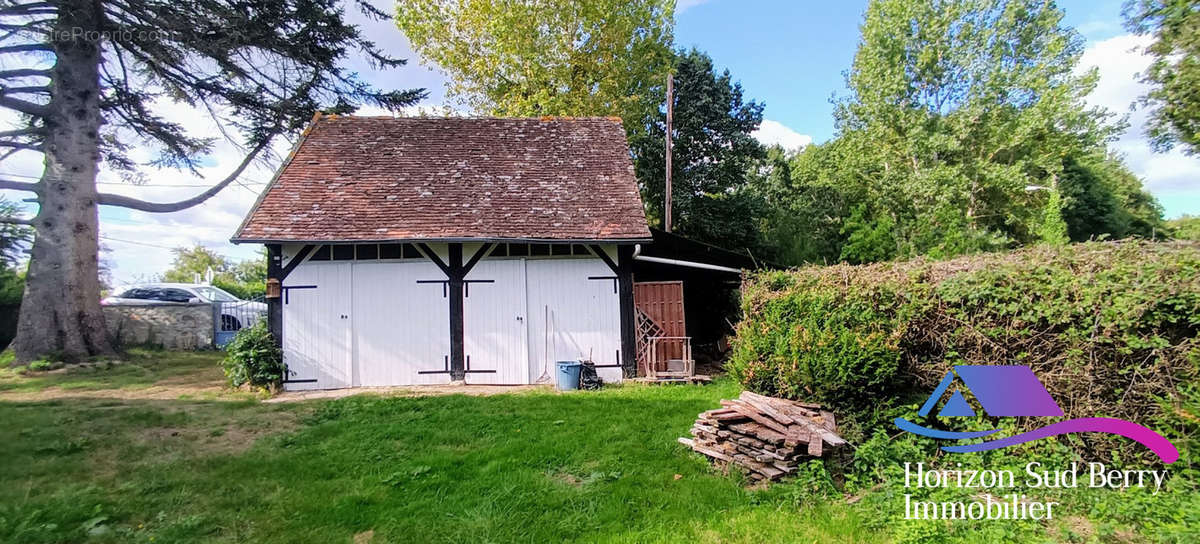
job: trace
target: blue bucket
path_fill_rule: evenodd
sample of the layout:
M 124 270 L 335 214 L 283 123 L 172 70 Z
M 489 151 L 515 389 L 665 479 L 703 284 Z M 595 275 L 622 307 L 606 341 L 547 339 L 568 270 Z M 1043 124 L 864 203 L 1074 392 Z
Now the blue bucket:
M 582 365 L 579 361 L 557 361 L 556 385 L 559 390 L 578 390 L 580 381 Z

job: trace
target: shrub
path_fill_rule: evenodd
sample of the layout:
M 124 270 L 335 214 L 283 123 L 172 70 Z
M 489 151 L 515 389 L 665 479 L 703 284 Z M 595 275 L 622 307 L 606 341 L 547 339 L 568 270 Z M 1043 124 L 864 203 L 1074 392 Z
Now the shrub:
M 1031 366 L 1069 417 L 1107 416 L 1134 420 L 1167 434 L 1187 457 L 1191 438 L 1200 429 L 1195 379 L 1200 373 L 1200 244 L 1161 244 L 1127 241 L 1027 248 L 1009 253 L 985 254 L 938 262 L 923 260 L 856 266 L 807 267 L 787 272 L 767 272 L 751 277 L 743 286 L 744 320 L 738 325 L 729 372 L 749 388 L 760 392 L 827 403 L 844 414 L 841 420 L 851 438 L 861 439 L 897 415 L 909 416 L 953 364 L 1025 364 Z M 1092 456 L 1111 453 L 1118 441 L 1096 435 L 1080 435 L 1083 448 Z
M 265 294 L 265 281 L 248 282 L 236 281 L 232 281 L 221 278 L 213 278 L 212 285 L 221 289 L 243 300 L 252 300 Z
M 239 387 L 245 384 L 260 387 L 273 387 L 279 385 L 284 371 L 282 352 L 276 344 L 273 336 L 268 330 L 263 319 L 253 326 L 241 329 L 232 341 L 226 347 L 226 356 L 222 363 L 225 375 L 232 386 Z

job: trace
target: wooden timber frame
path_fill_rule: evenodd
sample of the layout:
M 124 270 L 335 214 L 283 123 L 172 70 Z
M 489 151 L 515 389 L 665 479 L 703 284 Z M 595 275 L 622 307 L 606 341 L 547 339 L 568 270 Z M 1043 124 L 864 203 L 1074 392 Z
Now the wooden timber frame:
M 486 242 L 464 263 L 463 243 L 448 243 L 448 260 L 444 261 L 425 243 L 416 242 L 415 246 L 447 276 L 450 338 L 449 373 L 452 380 L 463 381 L 467 372 L 465 357 L 464 304 L 465 277 L 482 258 L 488 254 L 495 244 Z M 619 301 L 621 348 L 620 354 L 622 371 L 626 378 L 637 377 L 637 347 L 632 265 L 634 248 L 629 245 L 617 245 L 617 259 L 615 263 L 599 244 L 588 244 L 590 250 L 616 274 Z M 317 245 L 305 245 L 284 265 L 282 261 L 282 244 L 266 244 L 268 256 L 267 278 L 282 284 L 289 274 L 311 254 Z M 282 347 L 282 297 L 266 298 L 268 306 L 268 327 L 277 346 Z
M 634 247 L 627 245 L 617 245 L 617 261 L 615 263 L 599 244 L 593 244 L 589 246 L 593 253 L 603 261 L 617 276 L 620 320 L 621 352 L 621 361 L 622 371 L 625 378 L 635 378 L 638 372 L 637 361 L 636 318 L 634 304 L 634 278 L 632 268 Z
M 465 360 L 464 295 L 465 277 L 470 271 L 493 247 L 493 243 L 484 243 L 466 263 L 463 262 L 463 243 L 449 243 L 448 248 L 448 262 L 443 262 L 433 250 L 425 243 L 415 244 L 426 257 L 442 270 L 448 279 L 447 286 L 449 290 L 449 312 L 450 344 L 449 369 L 451 380 L 456 381 L 464 380 L 467 372 Z
M 276 280 L 281 287 L 286 277 L 300 264 L 306 259 L 317 246 L 311 244 L 302 246 L 300 250 L 291 258 L 286 266 L 282 264 L 282 253 L 280 244 L 266 244 L 268 257 L 267 268 L 267 281 Z M 279 296 L 269 296 L 265 299 L 268 306 L 268 329 L 272 336 L 277 347 L 281 347 L 282 337 L 282 310 L 283 294 L 279 292 Z
M 447 283 L 449 303 L 449 322 L 450 336 L 449 373 L 453 381 L 465 380 L 466 368 L 464 352 L 465 339 L 464 328 L 464 293 L 465 277 L 476 264 L 490 251 L 494 244 L 485 242 L 464 264 L 462 243 L 448 243 L 448 262 L 444 261 L 425 243 L 415 243 L 416 247 L 447 276 Z M 317 246 L 313 245 L 306 245 L 283 266 L 280 244 L 267 244 L 268 256 L 268 279 L 277 280 L 281 284 L 292 271 L 307 258 Z M 282 336 L 282 297 L 267 298 L 268 310 L 268 327 L 277 346 L 281 346 Z

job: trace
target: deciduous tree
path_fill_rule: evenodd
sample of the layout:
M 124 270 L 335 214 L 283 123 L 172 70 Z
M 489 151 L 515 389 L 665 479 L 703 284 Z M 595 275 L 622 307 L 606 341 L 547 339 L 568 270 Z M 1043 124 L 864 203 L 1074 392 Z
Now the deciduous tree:
M 1200 216 L 1185 215 L 1167 222 L 1167 226 L 1170 230 L 1170 234 L 1173 238 L 1200 242 Z
M 171 268 L 164 272 L 162 278 L 164 282 L 193 283 L 199 278 L 202 282 L 210 272 L 214 276 L 227 276 L 231 278 L 231 271 L 234 265 L 228 258 L 210 249 L 198 245 L 190 248 L 176 248 L 172 251 L 175 256 Z
M 1128 28 L 1135 33 L 1153 36 L 1154 41 L 1145 51 L 1154 59 L 1148 69 L 1142 73 L 1143 81 L 1151 85 L 1151 89 L 1142 99 L 1142 104 L 1152 110 L 1147 132 L 1157 150 L 1167 150 L 1179 143 L 1188 154 L 1200 154 L 1200 52 L 1200 0 L 1129 0 L 1125 5 L 1125 14 Z
M 761 247 L 756 220 L 763 216 L 762 200 L 753 192 L 748 190 L 747 175 L 756 161 L 765 157 L 765 149 L 751 134 L 762 122 L 763 103 L 746 100 L 740 83 L 735 82 L 728 70 L 717 72 L 709 56 L 697 49 L 678 52 L 674 70 L 675 86 L 673 120 L 672 196 L 674 230 L 686 236 L 732 249 L 756 251 Z M 659 111 L 646 134 L 633 140 L 637 174 L 650 220 L 661 224 L 665 197 L 665 111 Z
M 862 40 L 846 80 L 851 93 L 838 103 L 835 115 L 842 145 L 852 150 L 854 165 L 848 169 L 866 202 L 847 229 L 856 253 L 869 256 L 950 255 L 1036 241 L 1046 222 L 1047 206 L 1054 207 L 1064 158 L 1101 149 L 1118 128 L 1105 110 L 1089 107 L 1083 98 L 1095 87 L 1097 73 L 1077 71 L 1083 38 L 1062 23 L 1063 13 L 1052 3 L 1035 0 L 875 0 L 869 5 L 862 27 Z M 875 240 L 896 247 L 871 249 L 860 246 Z M 885 225 L 890 237 L 878 232 Z
M 398 0 L 396 21 L 417 53 L 446 72 L 449 92 L 475 111 L 507 116 L 621 116 L 628 131 L 638 130 L 657 109 L 671 57 L 674 9 L 673 0 L 484 0 L 472 1 L 442 0 Z
M 0 268 L 15 267 L 19 262 L 24 260 L 26 250 L 33 237 L 32 228 L 19 219 L 20 211 L 16 204 L 0 196 Z
M 258 258 L 235 262 L 223 255 L 202 246 L 196 246 L 189 248 L 177 248 L 173 250 L 175 257 L 170 268 L 161 276 L 165 282 L 193 283 L 198 277 L 202 281 L 206 281 L 211 271 L 211 283 L 243 299 L 253 298 L 265 294 L 266 266 L 266 256 L 264 251 Z
M 1116 155 L 1094 154 L 1086 156 L 1066 158 L 1059 185 L 1064 201 L 1062 216 L 1068 226 L 1070 239 L 1077 242 L 1101 237 L 1117 239 L 1133 236 L 1148 238 L 1166 234 L 1162 218 L 1162 209 L 1152 196 L 1143 189 L 1141 182 Z
M 765 244 L 770 252 L 767 256 L 779 264 L 796 265 L 807 263 L 832 263 L 840 260 L 842 240 L 841 230 L 848 213 L 848 205 L 853 197 L 839 181 L 844 163 L 835 142 L 810 145 L 798 152 L 789 152 L 778 146 L 769 147 L 765 160 L 758 163 L 751 169 L 750 182 L 752 189 L 766 201 L 767 213 L 760 223 Z

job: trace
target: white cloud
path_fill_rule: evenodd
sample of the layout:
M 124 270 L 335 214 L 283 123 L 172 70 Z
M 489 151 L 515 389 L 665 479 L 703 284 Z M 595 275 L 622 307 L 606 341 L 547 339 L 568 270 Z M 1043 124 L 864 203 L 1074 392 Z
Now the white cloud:
M 233 246 L 229 239 L 289 148 L 291 143 L 280 140 L 273 146 L 273 155 L 253 165 L 232 185 L 198 206 L 178 212 L 157 214 L 104 206 L 100 207 L 100 230 L 103 259 L 110 265 L 113 278 L 118 282 L 142 280 L 165 271 L 173 258 L 170 248 L 202 245 L 238 260 L 254 257 L 257 246 Z M 224 139 L 217 141 L 197 173 L 179 170 L 144 168 L 144 183 L 137 185 L 121 179 L 120 175 L 102 165 L 97 180 L 100 192 L 126 195 L 155 202 L 170 202 L 191 197 L 220 181 L 244 159 L 244 150 Z M 192 134 L 219 134 L 217 126 L 204 111 L 181 105 L 168 103 L 154 107 L 156 113 L 181 124 Z M 35 181 L 42 171 L 42 156 L 37 153 L 24 153 L 4 161 L 2 169 L 5 174 L 22 181 Z M 150 149 L 138 146 L 130 154 L 135 161 L 144 162 L 152 158 Z M 2 191 L 10 200 L 19 201 L 31 195 L 13 191 Z M 26 204 L 28 214 L 36 213 L 36 204 Z
M 206 202 L 190 209 L 166 214 L 155 214 L 101 206 L 102 258 L 111 266 L 114 280 L 120 282 L 139 281 L 166 270 L 173 258 L 170 247 L 202 245 L 237 260 L 254 257 L 260 246 L 255 244 L 236 246 L 228 241 L 291 146 L 291 142 L 279 140 L 274 147 L 274 156 L 253 166 L 240 178 L 241 184 L 231 185 Z M 429 90 L 431 105 L 405 109 L 403 115 L 454 115 L 459 112 L 441 105 L 444 77 L 435 69 L 420 66 L 410 45 L 391 20 L 375 21 L 362 16 L 356 9 L 347 12 L 348 20 L 361 26 L 366 38 L 372 40 L 392 56 L 409 59 L 410 63 L 402 68 L 381 71 L 372 68 L 364 57 L 348 59 L 347 68 L 357 72 L 367 81 L 381 89 L 403 89 L 422 87 Z M 224 178 L 245 157 L 241 149 L 222 139 L 214 148 L 197 175 L 187 171 L 146 169 L 146 185 L 134 186 L 101 165 L 99 190 L 159 202 L 168 202 L 191 197 Z M 155 110 L 167 119 L 178 122 L 193 134 L 218 135 L 217 127 L 205 111 L 166 102 Z M 35 181 L 43 170 L 41 154 L 23 152 L 4 161 L 0 169 L 10 179 Z M 20 120 L 8 110 L 0 108 L 0 131 Z M 31 195 L 14 191 L 0 191 L 1 195 L 18 202 Z M 139 147 L 132 152 L 136 161 L 152 158 L 146 149 Z M 376 6 L 388 13 L 394 8 L 388 0 L 374 0 Z M 381 115 L 382 111 L 364 108 L 362 114 Z M 36 205 L 26 205 L 28 213 L 36 212 Z
M 1149 65 L 1151 59 L 1141 52 L 1151 41 L 1150 37 L 1126 34 L 1093 43 L 1085 50 L 1080 63 L 1081 69 L 1098 67 L 1100 78 L 1097 87 L 1088 98 L 1089 102 L 1128 116 L 1129 128 L 1111 147 L 1123 154 L 1129 167 L 1144 180 L 1147 189 L 1159 196 L 1186 190 L 1200 191 L 1200 157 L 1189 157 L 1177 148 L 1169 153 L 1154 153 L 1144 133 L 1149 112 L 1142 108 L 1130 110 L 1139 98 L 1147 92 L 1148 86 L 1139 81 L 1139 73 Z M 1176 207 L 1164 197 L 1168 217 L 1190 211 Z M 1200 210 L 1190 210 L 1197 214 Z
M 171 248 L 201 245 L 236 260 L 254 258 L 260 246 L 256 244 L 234 245 L 229 240 L 293 144 L 281 139 L 273 146 L 272 155 L 254 164 L 232 185 L 198 206 L 177 212 L 158 214 L 101 206 L 101 244 L 105 249 L 102 258 L 110 265 L 115 283 L 143 282 L 168 269 L 173 258 Z M 145 184 L 137 185 L 122 180 L 117 173 L 102 167 L 98 179 L 99 191 L 125 195 L 156 202 L 171 202 L 191 197 L 223 179 L 244 159 L 244 151 L 229 141 L 219 140 L 196 175 L 190 171 L 144 168 Z M 155 110 L 166 118 L 179 123 L 193 134 L 219 134 L 217 126 L 206 111 L 167 102 Z M 24 153 L 4 161 L 3 170 L 11 179 L 35 181 L 42 171 L 42 155 L 35 153 Z M 438 104 L 405 108 L 400 114 L 406 116 L 444 116 L 465 115 L 461 110 Z M 136 161 L 148 161 L 151 157 L 149 149 L 138 147 L 131 154 Z M 386 110 L 365 106 L 357 111 L 357 115 L 389 115 Z M 12 201 L 18 201 L 30 195 L 12 191 L 0 191 Z M 31 215 L 37 208 L 31 203 L 27 208 Z M 4 125 L 4 117 L 0 115 L 0 126 Z
M 228 241 L 273 174 L 282 157 L 290 150 L 291 142 L 276 140 L 270 155 L 252 166 L 233 184 L 200 205 L 178 212 L 159 214 L 113 208 L 101 208 L 101 243 L 110 250 L 106 257 L 113 264 L 113 277 L 119 282 L 140 280 L 165 271 L 173 257 L 169 248 L 201 245 L 237 260 L 254 257 L 257 247 L 253 245 L 235 246 Z M 100 191 L 133 196 L 144 200 L 167 202 L 188 198 L 225 178 L 244 159 L 245 151 L 233 143 L 221 139 L 196 173 L 171 169 L 147 170 L 146 183 L 141 186 L 123 182 L 112 171 L 102 171 L 98 179 Z M 206 112 L 185 106 L 173 104 L 162 109 L 166 117 L 180 123 L 192 133 L 216 134 L 217 127 Z M 136 157 L 145 161 L 147 150 L 140 148 L 136 150 Z
M 764 119 L 760 125 L 759 129 L 753 132 L 752 136 L 765 145 L 779 145 L 790 151 L 797 151 L 811 144 L 813 140 L 811 136 L 799 133 L 777 121 Z
M 676 13 L 681 13 L 687 10 L 700 5 L 708 2 L 710 0 L 678 0 L 676 6 Z

